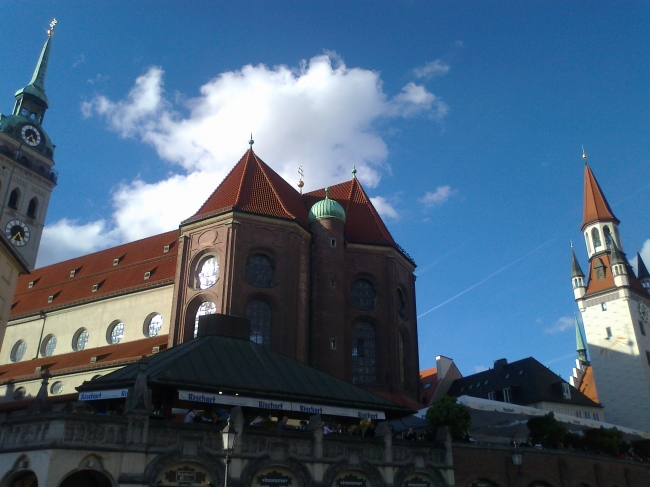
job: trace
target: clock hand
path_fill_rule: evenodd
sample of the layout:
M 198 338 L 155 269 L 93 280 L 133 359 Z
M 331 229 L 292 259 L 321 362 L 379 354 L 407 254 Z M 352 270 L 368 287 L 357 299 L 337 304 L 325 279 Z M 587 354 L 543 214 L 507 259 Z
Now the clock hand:
M 18 240 L 18 238 L 21 242 L 23 240 L 21 235 L 20 232 L 17 232 L 15 236 L 14 234 L 13 240 Z

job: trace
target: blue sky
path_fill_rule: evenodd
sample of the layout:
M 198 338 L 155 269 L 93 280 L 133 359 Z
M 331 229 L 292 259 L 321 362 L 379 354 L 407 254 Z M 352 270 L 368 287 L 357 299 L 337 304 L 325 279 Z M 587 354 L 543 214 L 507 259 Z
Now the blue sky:
M 438 353 L 453 358 L 466 375 L 504 356 L 511 361 L 532 355 L 566 378 L 575 359 L 572 317 L 576 310 L 569 279 L 569 239 L 573 239 L 584 269 L 586 254 L 580 232 L 583 174 L 581 143 L 585 146 L 592 167 L 618 219 L 625 250 L 630 256 L 642 248 L 650 264 L 649 32 L 650 8 L 648 2 L 198 2 L 0 2 L 3 48 L 0 52 L 0 112 L 11 113 L 14 92 L 28 82 L 52 17 L 58 18 L 46 84 L 51 106 L 43 124 L 55 144 L 59 182 L 51 201 L 38 263 L 42 265 L 177 227 L 179 221 L 193 213 L 246 149 L 251 130 L 258 156 L 295 184 L 298 165 L 305 167 L 306 190 L 348 179 L 352 163 L 395 238 L 416 259 L 418 315 L 419 329 L 421 368 L 433 366 Z

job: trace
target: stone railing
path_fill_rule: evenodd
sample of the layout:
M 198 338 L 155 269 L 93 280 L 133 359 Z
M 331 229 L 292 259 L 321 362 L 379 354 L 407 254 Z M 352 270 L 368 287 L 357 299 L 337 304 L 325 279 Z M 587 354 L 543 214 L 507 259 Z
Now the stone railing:
M 186 443 L 198 444 L 201 449 L 219 456 L 223 454 L 220 427 L 209 424 L 188 424 L 148 418 L 139 418 L 136 423 L 130 416 L 105 416 L 59 412 L 7 419 L 0 427 L 0 452 L 50 449 L 111 450 L 158 453 L 181 451 Z M 253 458 L 276 454 L 281 450 L 285 455 L 305 461 L 319 460 L 329 463 L 352 459 L 373 464 L 396 464 L 425 463 L 444 467 L 446 458 L 445 444 L 438 442 L 394 440 L 391 435 L 369 438 L 332 434 L 323 436 L 320 429 L 309 431 L 279 431 L 245 427 L 240 423 L 238 428 L 240 432 L 234 457 Z M 145 423 L 146 434 L 132 432 Z

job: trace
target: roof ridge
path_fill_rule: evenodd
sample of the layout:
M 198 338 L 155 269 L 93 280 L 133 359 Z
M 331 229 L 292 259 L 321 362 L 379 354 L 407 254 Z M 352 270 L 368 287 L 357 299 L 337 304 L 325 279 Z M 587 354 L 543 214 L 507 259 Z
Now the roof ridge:
M 353 186 L 355 182 L 372 211 L 371 210 L 371 214 L 377 225 L 380 230 L 386 239 L 394 243 L 394 240 L 392 236 L 379 215 L 372 202 L 363 188 L 356 178 L 354 177 Z
M 252 148 L 247 150 L 244 156 L 245 160 L 244 165 L 239 183 L 235 200 L 233 207 L 239 207 L 242 194 L 242 190 L 247 174 L 249 170 L 250 156 L 251 154 L 255 155 Z
M 107 248 L 90 253 L 75 257 L 62 261 L 54 263 L 32 270 L 31 273 L 32 275 L 37 272 L 46 269 L 79 259 L 84 259 L 98 254 L 130 245 L 134 245 L 139 242 L 149 239 L 151 239 L 175 232 L 179 231 L 175 229 L 169 231 L 135 240 L 130 242 L 123 243 L 113 247 L 107 247 Z

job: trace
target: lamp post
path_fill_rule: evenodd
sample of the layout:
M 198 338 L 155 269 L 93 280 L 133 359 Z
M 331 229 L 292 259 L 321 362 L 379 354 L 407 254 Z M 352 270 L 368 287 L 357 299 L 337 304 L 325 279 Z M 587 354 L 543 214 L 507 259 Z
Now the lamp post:
M 230 457 L 233 451 L 237 432 L 236 431 L 232 424 L 231 418 L 229 417 L 226 425 L 222 431 L 222 438 L 223 450 L 226 456 L 225 461 L 225 466 L 224 487 L 227 487 L 228 481 L 228 467 L 231 460 Z

